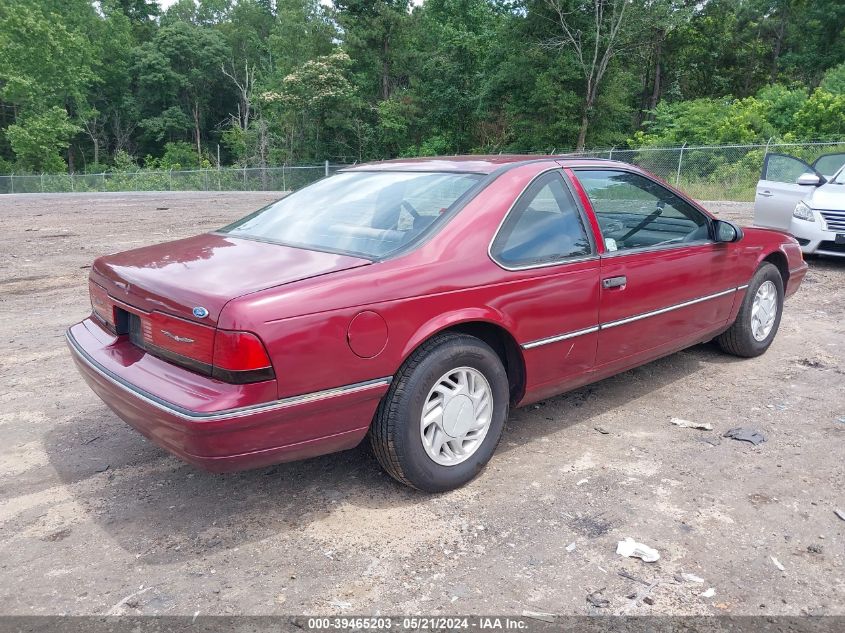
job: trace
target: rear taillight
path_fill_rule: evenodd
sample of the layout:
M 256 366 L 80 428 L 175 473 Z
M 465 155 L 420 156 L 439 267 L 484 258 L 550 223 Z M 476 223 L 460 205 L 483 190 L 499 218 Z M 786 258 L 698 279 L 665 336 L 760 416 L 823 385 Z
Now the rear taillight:
M 269 380 L 275 377 L 269 357 L 261 341 L 256 335 L 246 332 L 221 330 L 157 312 L 139 315 L 133 313 L 129 315 L 129 334 L 133 343 L 154 355 L 194 371 L 231 383 L 241 384 Z
M 211 327 L 199 325 L 189 321 L 173 317 L 157 312 L 153 312 L 148 316 L 142 319 L 145 339 L 149 340 L 155 346 L 190 358 L 204 364 L 211 365 L 213 356 L 215 329 Z
M 255 382 L 263 380 L 269 380 L 275 377 L 271 362 L 263 343 L 257 336 L 249 332 L 217 330 L 214 342 L 213 363 L 213 376 L 226 382 L 239 383 Z
M 116 332 L 115 306 L 108 294 L 106 290 L 94 282 L 89 280 L 89 290 L 90 300 L 93 312 L 96 317 L 113 332 Z
M 128 334 L 132 343 L 153 355 L 164 359 L 191 370 L 229 383 L 242 384 L 274 379 L 275 375 L 269 356 L 259 337 L 250 332 L 222 330 L 158 312 L 144 313 L 112 299 L 106 290 L 92 281 L 88 283 L 93 314 L 107 329 L 116 334 Z
M 140 315 L 130 314 L 130 338 L 132 342 L 157 356 L 167 359 L 200 373 L 211 375 L 215 332 L 214 328 L 197 324 L 186 320 L 169 316 L 159 312 Z

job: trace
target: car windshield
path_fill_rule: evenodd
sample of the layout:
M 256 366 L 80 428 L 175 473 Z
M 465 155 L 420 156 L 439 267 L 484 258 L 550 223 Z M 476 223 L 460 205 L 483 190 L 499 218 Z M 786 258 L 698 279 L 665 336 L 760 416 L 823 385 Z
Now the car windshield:
M 837 174 L 835 174 L 831 181 L 836 184 L 845 184 L 845 166 L 840 168 Z
M 350 254 L 377 259 L 414 242 L 423 232 L 441 219 L 483 176 L 478 174 L 413 172 L 374 172 L 359 171 L 341 173 L 319 181 L 220 230 L 231 235 L 265 240 L 308 249 Z

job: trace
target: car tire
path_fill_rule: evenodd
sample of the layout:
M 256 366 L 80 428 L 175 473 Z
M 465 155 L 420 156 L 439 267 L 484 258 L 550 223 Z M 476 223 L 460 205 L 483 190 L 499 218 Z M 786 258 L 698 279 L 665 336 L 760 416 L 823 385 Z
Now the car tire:
M 716 338 L 719 347 L 725 352 L 736 356 L 748 358 L 759 356 L 769 348 L 778 330 L 782 313 L 784 297 L 784 285 L 779 269 L 767 261 L 757 269 L 748 286 L 743 301 L 736 319 L 729 329 Z M 768 327 L 762 327 L 769 320 L 759 318 L 761 297 L 769 295 L 774 291 L 773 304 L 777 312 Z M 755 300 L 758 304 L 755 311 Z
M 493 454 L 500 440 L 509 409 L 509 382 L 503 363 L 494 350 L 480 339 L 460 333 L 445 333 L 436 336 L 421 345 L 406 361 L 394 377 L 390 388 L 380 404 L 369 433 L 372 449 L 384 470 L 398 481 L 425 492 L 442 492 L 461 487 L 478 475 Z

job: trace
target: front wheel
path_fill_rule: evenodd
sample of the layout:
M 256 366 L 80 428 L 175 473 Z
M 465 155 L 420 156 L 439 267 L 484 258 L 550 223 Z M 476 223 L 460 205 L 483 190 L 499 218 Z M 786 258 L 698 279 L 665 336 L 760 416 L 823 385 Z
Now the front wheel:
M 755 357 L 764 353 L 771 344 L 779 328 L 784 298 L 784 289 L 783 280 L 777 267 L 770 263 L 763 263 L 757 270 L 750 283 L 736 319 L 729 329 L 716 339 L 721 349 L 726 352 L 741 357 Z
M 484 342 L 474 337 L 456 333 L 444 333 L 428 341 L 412 354 L 395 376 L 390 389 L 380 405 L 370 431 L 370 439 L 373 450 L 382 467 L 398 481 L 427 492 L 443 492 L 460 487 L 475 477 L 489 460 L 499 442 L 508 413 L 509 385 L 505 369 L 498 355 Z

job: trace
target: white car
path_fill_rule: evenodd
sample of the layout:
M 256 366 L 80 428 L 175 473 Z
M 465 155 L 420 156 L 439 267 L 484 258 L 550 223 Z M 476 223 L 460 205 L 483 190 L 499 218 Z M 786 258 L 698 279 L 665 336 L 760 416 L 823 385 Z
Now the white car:
M 757 226 L 778 229 L 792 234 L 798 241 L 804 253 L 845 257 L 845 165 L 845 153 L 823 155 L 811 165 L 797 158 L 781 154 L 768 154 L 765 158 L 761 177 L 756 189 L 753 224 Z

